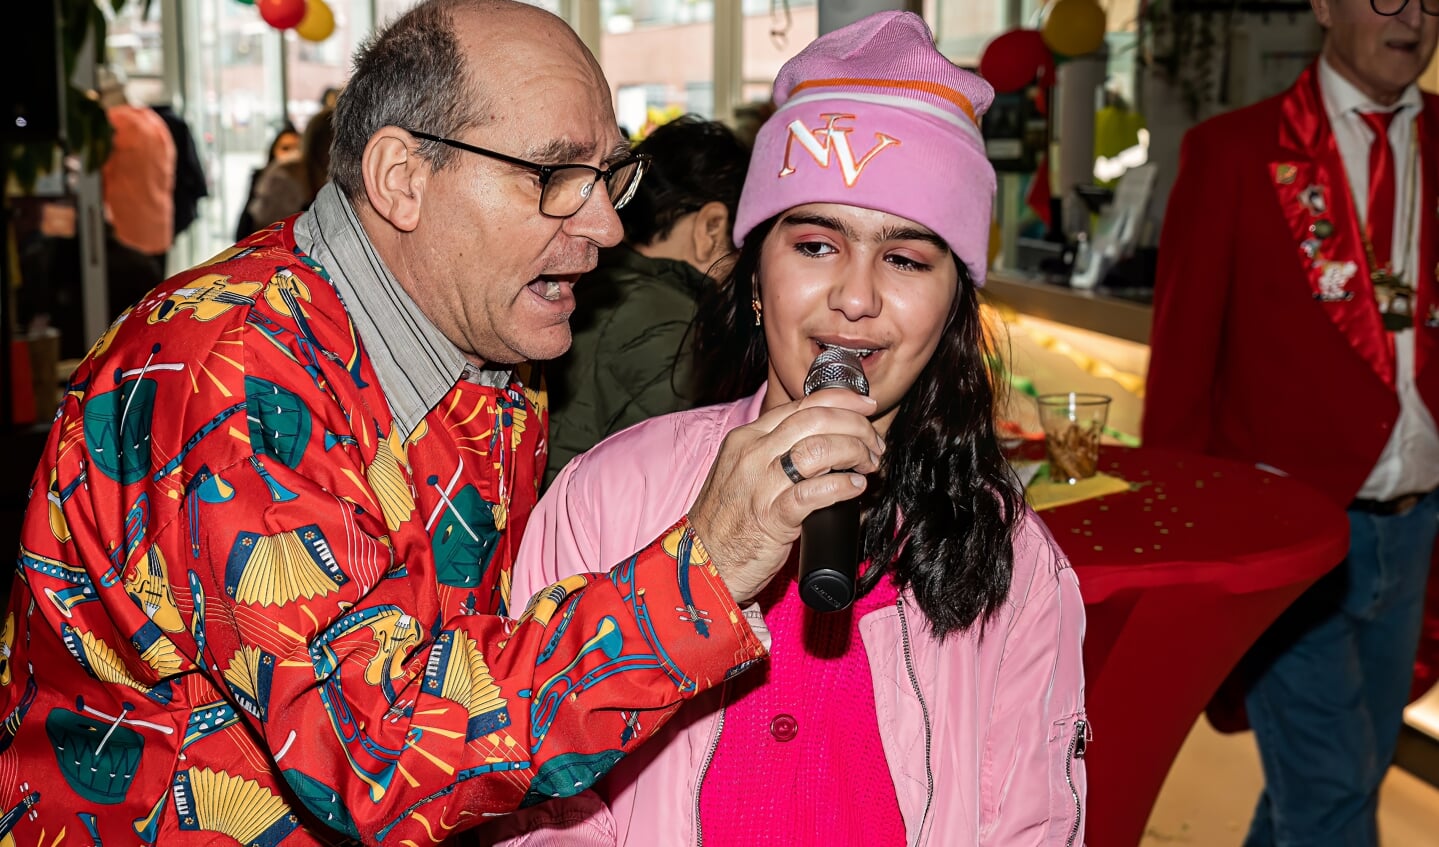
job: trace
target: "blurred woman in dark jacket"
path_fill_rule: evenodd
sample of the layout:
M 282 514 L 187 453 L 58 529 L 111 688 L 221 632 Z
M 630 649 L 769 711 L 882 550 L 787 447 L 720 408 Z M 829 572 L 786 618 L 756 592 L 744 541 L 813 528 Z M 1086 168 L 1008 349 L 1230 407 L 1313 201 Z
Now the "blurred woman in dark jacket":
M 236 228 L 235 241 L 242 240 L 258 228 L 249 211 L 249 204 L 254 201 L 261 176 L 271 166 L 277 163 L 297 160 L 300 156 L 301 135 L 291 122 L 286 121 L 272 141 L 265 165 L 252 171 L 245 203 L 241 210 Z
M 300 157 L 286 161 L 277 161 L 266 168 L 259 178 L 254 195 L 246 207 L 257 229 L 306 210 L 328 177 L 330 146 L 333 139 L 332 110 L 322 109 L 309 120 L 301 137 Z
M 682 350 L 701 295 L 726 269 L 715 265 L 733 252 L 733 220 L 751 154 L 725 125 L 688 114 L 655 130 L 634 149 L 651 157 L 651 163 L 632 200 L 619 212 L 626 238 L 620 245 L 601 252 L 598 268 L 584 277 L 575 290 L 577 305 L 571 324 L 574 335 L 570 352 L 547 371 L 551 408 L 548 483 L 569 460 L 611 434 L 647 418 L 689 408 L 689 360 Z

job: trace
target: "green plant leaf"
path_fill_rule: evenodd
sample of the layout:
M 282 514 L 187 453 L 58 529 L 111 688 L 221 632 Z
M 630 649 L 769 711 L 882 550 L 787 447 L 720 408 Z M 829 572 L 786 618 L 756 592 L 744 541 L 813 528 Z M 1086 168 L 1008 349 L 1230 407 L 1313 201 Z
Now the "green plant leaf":
M 101 166 L 112 148 L 113 130 L 94 92 L 75 85 L 73 79 L 83 50 L 93 50 L 97 63 L 102 55 L 108 29 L 106 13 L 99 0 L 60 0 L 58 7 L 61 64 L 65 86 L 63 91 L 65 123 L 65 137 L 60 143 L 44 142 L 7 145 L 0 153 L 9 172 L 25 192 L 32 190 L 39 176 L 53 169 L 61 154 L 78 154 L 86 170 L 92 170 Z M 132 3 L 143 2 L 144 13 L 148 16 L 153 0 L 105 0 L 117 14 Z M 86 34 L 94 34 L 87 43 Z

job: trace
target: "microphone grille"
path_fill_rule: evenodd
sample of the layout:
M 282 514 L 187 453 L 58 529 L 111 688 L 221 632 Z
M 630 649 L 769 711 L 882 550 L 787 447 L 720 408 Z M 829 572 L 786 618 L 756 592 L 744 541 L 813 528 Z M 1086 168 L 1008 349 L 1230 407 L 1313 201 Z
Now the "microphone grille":
M 816 357 L 807 374 L 804 385 L 804 392 L 806 396 L 818 390 L 839 387 L 847 388 L 859 394 L 869 396 L 869 385 L 859 357 L 854 351 L 841 348 L 826 348 Z

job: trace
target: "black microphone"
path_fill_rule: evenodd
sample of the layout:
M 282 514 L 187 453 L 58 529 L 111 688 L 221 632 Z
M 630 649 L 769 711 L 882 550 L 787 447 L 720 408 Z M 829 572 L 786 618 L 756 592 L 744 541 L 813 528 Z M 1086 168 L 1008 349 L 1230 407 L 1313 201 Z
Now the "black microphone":
M 823 612 L 840 611 L 850 606 L 855 596 L 855 583 L 860 551 L 859 538 L 860 502 L 855 497 L 812 512 L 804 519 L 801 530 L 799 558 L 799 590 L 801 598 L 812 609 Z M 868 396 L 869 386 L 858 354 L 848 349 L 832 347 L 823 350 L 811 365 L 804 383 L 804 394 L 808 396 L 817 390 L 840 387 Z

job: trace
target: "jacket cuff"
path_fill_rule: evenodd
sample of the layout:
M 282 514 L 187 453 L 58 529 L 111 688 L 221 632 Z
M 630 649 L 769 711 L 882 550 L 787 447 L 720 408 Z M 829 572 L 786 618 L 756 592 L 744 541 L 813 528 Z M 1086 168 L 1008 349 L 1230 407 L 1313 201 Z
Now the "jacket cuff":
M 689 697 L 737 675 L 768 654 L 768 638 L 761 639 L 735 600 L 685 517 L 675 524 L 633 559 L 633 594 L 626 598 L 632 603 L 638 618 L 658 657 L 691 684 L 684 693 Z M 623 574 L 615 574 L 623 591 Z

